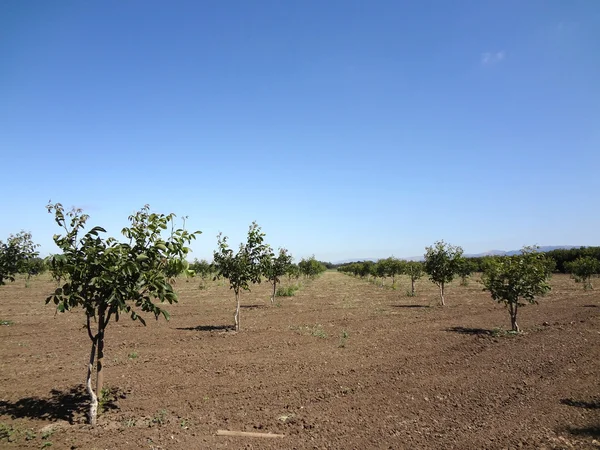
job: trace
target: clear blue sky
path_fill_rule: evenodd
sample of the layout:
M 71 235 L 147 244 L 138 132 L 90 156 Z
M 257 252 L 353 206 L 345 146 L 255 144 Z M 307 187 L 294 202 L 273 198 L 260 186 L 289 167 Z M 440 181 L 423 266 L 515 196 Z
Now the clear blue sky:
M 31 231 L 45 254 L 56 251 L 51 236 L 59 229 L 45 209 L 48 200 L 85 208 L 93 225 L 103 225 L 115 236 L 127 222 L 127 216 L 148 202 L 155 211 L 189 215 L 188 226 L 202 231 L 191 256 L 211 257 L 220 230 L 237 245 L 254 219 L 262 226 L 272 247 L 286 246 L 297 258 L 314 254 L 320 259 L 334 261 L 349 258 L 423 255 L 424 247 L 440 239 L 462 246 L 469 253 L 530 245 L 600 245 L 600 2 L 596 0 L 400 1 L 241 1 L 58 1 L 7 0 L 0 2 L 0 186 L 2 194 L 0 240 L 22 229 Z

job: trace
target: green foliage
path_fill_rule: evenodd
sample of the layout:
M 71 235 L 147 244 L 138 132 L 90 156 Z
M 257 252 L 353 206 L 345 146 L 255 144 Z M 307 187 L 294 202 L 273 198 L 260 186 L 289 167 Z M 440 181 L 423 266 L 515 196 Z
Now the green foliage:
M 264 268 L 271 256 L 270 247 L 264 243 L 264 234 L 256 222 L 254 222 L 250 225 L 246 243 L 241 243 L 237 252 L 230 248 L 226 236 L 218 235 L 218 248 L 214 253 L 214 264 L 217 271 L 217 276 L 221 276 L 228 279 L 230 284 L 230 289 L 234 290 L 237 305 L 236 312 L 234 316 L 236 330 L 239 331 L 239 312 L 240 314 L 239 295 L 241 290 L 250 290 L 250 285 L 260 283 Z
M 204 280 L 210 278 L 215 269 L 209 262 L 204 259 L 201 260 L 195 259 L 194 262 L 189 265 L 189 270 L 193 271 L 194 275 L 199 276 Z
M 454 246 L 446 243 L 442 240 L 437 242 L 431 247 L 426 247 L 424 266 L 425 271 L 429 275 L 429 279 L 437 285 L 440 289 L 441 304 L 445 305 L 444 292 L 445 284 L 450 283 L 456 276 L 463 252 L 462 248 L 458 246 Z
M 292 263 L 287 267 L 286 274 L 288 276 L 288 280 L 292 281 L 290 280 L 293 278 L 297 280 L 300 278 L 301 273 L 299 268 L 297 264 Z
M 277 285 L 280 281 L 280 277 L 284 276 L 287 272 L 289 267 L 292 263 L 292 257 L 286 249 L 280 248 L 277 258 L 271 252 L 263 261 L 263 274 L 272 285 L 273 287 L 273 294 L 270 300 L 273 302 L 276 295 L 276 289 Z
M 303 258 L 298 265 L 300 272 L 307 277 L 314 278 L 326 271 L 327 269 L 324 264 L 320 262 L 315 259 L 314 255 L 307 259 Z
M 424 266 L 422 262 L 416 261 L 409 261 L 404 264 L 403 273 L 407 275 L 411 282 L 411 290 L 407 291 L 407 295 L 412 297 L 416 296 L 415 286 L 415 282 L 423 276 L 424 272 Z
M 178 300 L 171 284 L 173 277 L 189 270 L 185 258 L 190 249 L 185 246 L 201 232 L 191 233 L 182 229 L 172 230 L 166 240 L 160 235 L 172 222 L 175 216 L 151 213 L 148 204 L 129 218 L 132 226 L 123 228 L 122 233 L 129 241 L 122 243 L 111 237 L 105 239 L 100 236 L 106 231 L 101 227 L 93 227 L 80 238 L 89 217 L 78 208 L 65 213 L 61 203 L 48 206 L 48 211 L 54 214 L 56 223 L 66 231 L 64 235 L 54 235 L 54 241 L 63 253 L 52 257 L 50 264 L 51 273 L 68 274 L 69 280 L 46 299 L 55 303 L 60 313 L 78 307 L 83 308 L 88 318 L 96 318 L 99 312 L 104 312 L 106 324 L 114 316 L 116 321 L 124 313 L 145 325 L 145 321 L 137 312 L 150 312 L 157 318 L 161 315 L 168 319 L 168 313 L 152 302 L 154 298 L 170 304 Z
M 39 245 L 33 243 L 31 233 L 22 231 L 14 235 L 9 235 L 7 242 L 0 241 L 0 286 L 6 284 L 7 281 L 11 282 L 15 280 L 14 276 L 18 273 L 27 273 L 27 269 L 28 265 L 32 259 L 38 256 L 36 249 Z
M 469 258 L 462 258 L 457 260 L 457 274 L 461 279 L 461 285 L 466 286 L 468 283 L 468 278 L 477 270 L 478 266 L 476 262 Z
M 576 282 L 582 282 L 584 289 L 593 289 L 591 278 L 600 274 L 600 261 L 590 256 L 582 256 L 573 261 L 564 263 L 565 270 L 574 278 Z
M 290 285 L 285 287 L 281 285 L 278 289 L 277 287 L 276 296 L 279 297 L 285 297 L 294 296 L 297 291 L 299 290 L 299 286 L 294 284 L 295 285 Z
M 507 306 L 511 320 L 512 330 L 516 332 L 520 331 L 517 321 L 518 308 L 528 303 L 537 303 L 536 298 L 545 294 L 551 289 L 547 281 L 550 275 L 546 258 L 544 254 L 538 252 L 536 247 L 524 247 L 521 255 L 498 258 L 490 260 L 482 277 L 482 281 L 485 286 L 484 290 L 488 290 L 494 300 Z
M 0 326 L 10 326 L 14 324 L 14 322 L 10 320 L 8 320 L 0 319 Z
M 102 227 L 96 226 L 84 232 L 89 216 L 77 209 L 66 212 L 60 203 L 47 205 L 48 212 L 54 214 L 56 223 L 64 230 L 64 235 L 54 234 L 54 242 L 63 252 L 50 258 L 50 270 L 54 277 L 66 279 L 65 283 L 46 299 L 46 303 L 53 302 L 59 311 L 63 312 L 79 307 L 84 310 L 87 321 L 87 330 L 92 343 L 92 353 L 88 375 L 88 391 L 92 399 L 92 406 L 90 410 L 90 421 L 95 424 L 95 395 L 91 387 L 91 367 L 96 346 L 98 353 L 97 374 L 98 382 L 97 391 L 101 392 L 102 384 L 101 372 L 104 341 L 104 331 L 112 317 L 117 322 L 121 315 L 125 314 L 145 325 L 145 320 L 138 313 L 145 312 L 153 314 L 157 320 L 161 315 L 168 319 L 168 312 L 155 304 L 154 300 L 171 303 L 178 300 L 172 285 L 174 276 L 189 272 L 186 259 L 189 249 L 186 245 L 201 232 L 191 233 L 181 228 L 173 229 L 174 214 L 167 215 L 151 213 L 148 204 L 129 218 L 130 226 L 123 228 L 122 233 L 128 241 L 120 242 L 113 237 L 103 238 L 105 231 Z M 98 332 L 94 335 L 91 328 L 91 319 L 97 322 Z M 169 236 L 163 238 L 162 234 L 166 229 Z

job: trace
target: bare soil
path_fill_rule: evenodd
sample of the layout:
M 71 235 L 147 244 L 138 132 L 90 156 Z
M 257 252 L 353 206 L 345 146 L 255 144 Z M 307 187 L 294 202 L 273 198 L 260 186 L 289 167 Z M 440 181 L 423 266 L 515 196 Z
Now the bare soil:
M 600 292 L 584 290 L 566 276 L 553 276 L 553 291 L 538 304 L 520 309 L 521 335 L 504 334 L 510 323 L 507 311 L 493 301 L 475 280 L 465 287 L 456 282 L 449 286 L 446 307 L 437 307 L 437 287 L 423 279 L 417 284 L 418 297 L 406 297 L 409 281 L 402 279 L 397 291 L 330 271 L 315 281 L 306 281 L 294 297 L 279 297 L 272 307 L 267 283 L 242 295 L 241 332 L 233 332 L 234 295 L 223 282 L 209 282 L 206 289 L 198 289 L 199 280 L 179 280 L 180 303 L 167 307 L 172 316 L 170 321 L 148 319 L 147 328 L 126 318 L 109 325 L 106 336 L 105 379 L 110 394 L 96 428 L 86 425 L 87 399 L 83 388 L 90 345 L 82 310 L 59 314 L 43 302 L 55 284 L 46 278 L 34 279 L 27 288 L 24 279 L 0 288 L 0 320 L 13 322 L 0 327 L 0 448 L 32 448 L 85 449 L 191 449 L 244 448 L 267 449 L 435 449 L 600 448 Z M 215 435 L 218 429 L 283 434 L 284 438 L 227 437 Z

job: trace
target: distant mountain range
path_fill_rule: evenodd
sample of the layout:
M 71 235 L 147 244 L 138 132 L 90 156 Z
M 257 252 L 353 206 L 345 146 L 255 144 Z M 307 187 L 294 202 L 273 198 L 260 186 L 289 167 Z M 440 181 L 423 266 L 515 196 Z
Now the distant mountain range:
M 498 250 L 491 250 L 483 253 L 473 254 L 465 254 L 464 256 L 469 258 L 489 256 L 510 256 L 520 254 L 522 250 L 512 250 L 508 251 Z M 538 251 L 546 252 L 558 249 L 566 249 L 579 248 L 583 246 L 561 245 L 563 246 L 558 246 L 540 246 Z M 355 259 L 348 259 L 341 261 L 336 262 L 333 264 L 343 264 L 358 261 L 377 261 L 381 258 L 357 258 Z M 401 257 L 400 259 L 411 261 L 421 261 L 425 258 L 422 256 L 413 256 L 411 257 Z

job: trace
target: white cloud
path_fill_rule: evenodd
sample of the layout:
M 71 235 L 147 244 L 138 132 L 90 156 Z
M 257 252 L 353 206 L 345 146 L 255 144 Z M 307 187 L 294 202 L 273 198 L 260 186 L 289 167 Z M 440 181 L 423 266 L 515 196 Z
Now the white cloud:
M 487 52 L 482 54 L 481 57 L 481 64 L 484 65 L 490 65 L 497 64 L 501 62 L 505 59 L 506 55 L 505 51 L 501 51 L 497 52 Z

